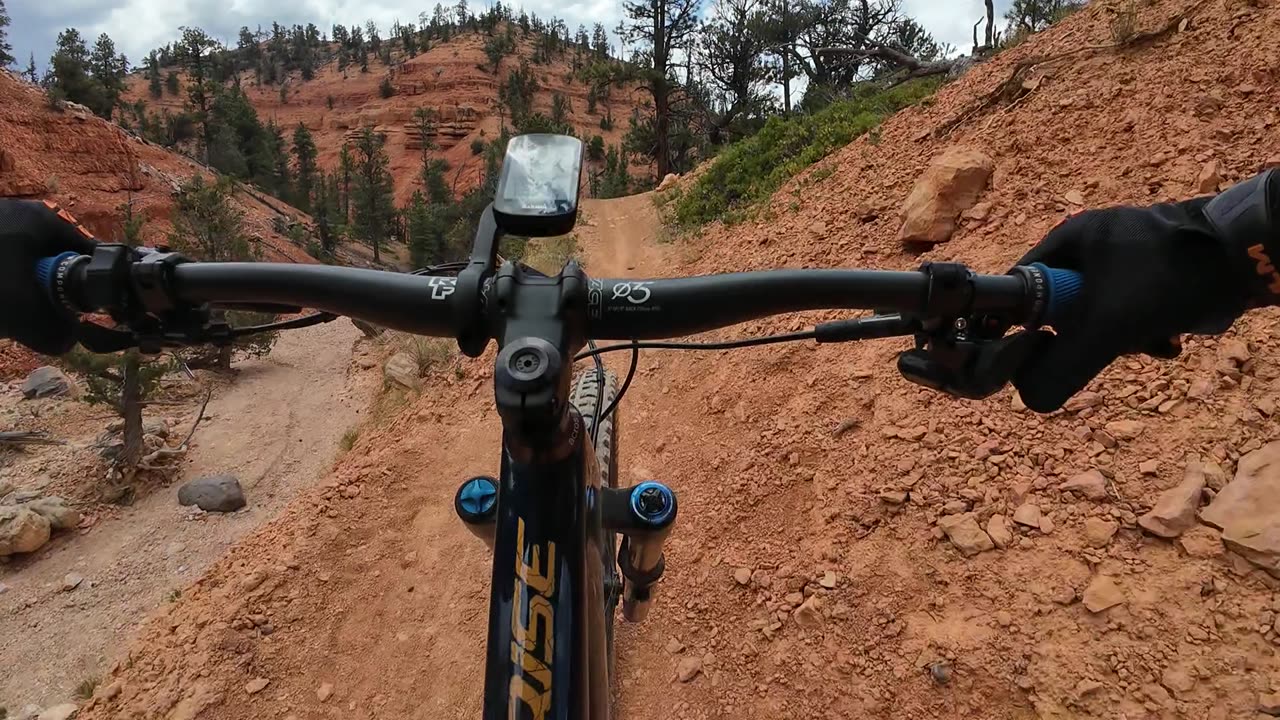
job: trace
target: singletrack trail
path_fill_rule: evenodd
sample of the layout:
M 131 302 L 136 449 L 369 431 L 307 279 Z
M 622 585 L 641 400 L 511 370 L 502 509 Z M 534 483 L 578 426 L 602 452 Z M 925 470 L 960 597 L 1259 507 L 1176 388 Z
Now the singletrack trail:
M 80 682 L 103 675 L 109 659 L 119 653 L 121 639 L 132 635 L 151 612 L 199 576 L 233 544 L 279 512 L 291 500 L 324 477 L 330 469 L 339 436 L 360 419 L 373 383 L 367 374 L 348 374 L 352 347 L 360 333 L 344 320 L 282 335 L 268 357 L 237 363 L 237 379 L 215 392 L 178 482 L 143 497 L 134 505 L 99 521 L 88 534 L 57 542 L 33 558 L 0 568 L 0 580 L 9 587 L 0 597 L 0 704 L 14 714 L 27 704 L 47 705 L 65 700 Z M 189 510 L 176 504 L 177 486 L 186 480 L 213 473 L 232 473 L 240 479 L 249 503 L 244 511 L 186 521 Z M 69 593 L 60 591 L 64 575 L 74 572 L 85 578 L 80 587 Z M 187 432 L 185 423 L 173 432 Z

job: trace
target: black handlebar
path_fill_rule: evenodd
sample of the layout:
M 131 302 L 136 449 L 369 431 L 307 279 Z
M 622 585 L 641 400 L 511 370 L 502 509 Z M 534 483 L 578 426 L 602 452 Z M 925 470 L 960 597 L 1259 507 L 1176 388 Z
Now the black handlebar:
M 1038 326 L 1059 303 L 1053 294 L 1055 272 L 1045 268 L 1019 268 L 1007 275 L 978 275 L 957 264 L 936 264 L 917 271 L 838 270 L 813 269 L 749 272 L 654 280 L 588 279 L 585 302 L 586 336 L 593 339 L 655 339 L 679 337 L 783 313 L 821 309 L 860 309 L 916 315 L 959 317 L 990 314 L 1010 325 Z M 259 263 L 136 262 L 140 269 L 121 270 L 122 264 L 69 255 L 43 260 L 37 271 L 55 300 L 77 312 L 116 310 L 111 300 L 130 279 L 147 312 L 155 313 L 167 304 L 222 305 L 262 303 L 313 308 L 424 336 L 457 337 L 477 314 L 457 288 L 457 278 L 330 266 Z M 482 306 L 499 306 L 488 290 L 479 301 Z M 481 315 L 495 308 L 482 307 Z
M 588 316 L 588 335 L 594 339 L 659 339 L 687 335 L 789 312 L 825 309 L 874 309 L 913 315 L 927 311 L 930 298 L 930 275 L 924 272 L 813 269 L 750 272 L 655 280 L 602 279 L 589 281 Z M 1016 324 L 1029 317 L 1031 292 L 1026 279 L 1019 275 L 971 275 L 964 303 L 972 313 L 994 313 L 1007 316 Z

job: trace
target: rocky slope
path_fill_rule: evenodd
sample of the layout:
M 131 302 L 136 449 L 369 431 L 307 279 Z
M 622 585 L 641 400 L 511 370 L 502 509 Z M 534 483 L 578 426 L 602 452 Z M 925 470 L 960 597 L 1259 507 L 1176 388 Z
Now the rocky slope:
M 1179 360 L 1121 359 L 1065 410 L 1045 417 L 1028 413 L 1010 390 L 984 402 L 960 402 L 915 387 L 896 375 L 894 356 L 906 346 L 900 341 L 855 346 L 779 346 L 731 353 L 649 355 L 623 407 L 622 445 L 629 478 L 661 477 L 682 493 L 660 598 L 644 625 L 622 627 L 619 636 L 618 715 L 644 718 L 1250 718 L 1280 713 L 1280 583 L 1195 517 L 1222 525 L 1239 512 L 1244 489 L 1275 497 L 1280 361 L 1275 356 L 1275 310 L 1255 311 L 1225 337 L 1189 339 Z M 768 212 L 757 223 L 713 228 L 665 256 L 625 265 L 635 273 L 682 274 L 771 267 L 914 267 L 923 260 L 960 259 L 984 271 L 1003 271 L 1059 220 L 1085 207 L 1188 197 L 1251 174 L 1280 156 L 1280 8 L 1221 0 L 1097 3 L 946 87 L 929 103 L 902 113 L 776 193 Z M 473 716 L 479 711 L 487 569 L 484 551 L 454 522 L 446 500 L 475 457 L 497 456 L 496 420 L 483 361 L 442 378 L 383 428 L 364 435 L 331 483 L 233 553 L 155 622 L 106 680 L 85 717 Z M 992 160 L 992 184 L 949 240 L 922 253 L 900 241 L 897 213 L 930 160 L 957 146 L 983 153 Z M 1135 6 L 1143 33 L 1169 28 L 1121 49 L 1113 43 L 1113 18 Z M 741 331 L 801 328 L 812 317 L 749 324 Z
M 410 59 L 400 49 L 394 50 L 390 67 L 371 59 L 368 73 L 361 73 L 357 65 L 340 72 L 336 59 L 317 69 L 314 80 L 303 82 L 296 71 L 285 81 L 288 91 L 282 102 L 279 85 L 256 85 L 251 73 L 246 72 L 241 82 L 260 117 L 288 129 L 303 122 L 314 135 L 322 168 L 335 169 L 341 145 L 366 125 L 386 135 L 398 206 L 406 203 L 414 190 L 420 186 L 421 139 L 411 126 L 413 111 L 421 107 L 432 109 L 438 118 L 436 133 L 430 140 L 440 149 L 433 154 L 446 160 L 452 169 L 447 176 L 458 194 L 477 184 L 484 165 L 470 149 L 471 141 L 491 139 L 498 134 L 502 120 L 498 102 L 499 83 L 533 53 L 532 41 L 517 34 L 516 51 L 502 60 L 497 74 L 479 66 L 487 64 L 483 34 L 461 33 Z M 610 99 L 601 99 L 594 114 L 587 113 L 588 85 L 574 77 L 566 56 L 545 64 L 531 64 L 539 83 L 532 108 L 549 116 L 554 94 L 558 93 L 570 100 L 571 110 L 568 119 L 582 138 L 600 134 L 608 145 L 620 143 L 633 107 L 643 95 L 630 87 L 612 87 Z M 126 98 L 130 102 L 143 99 L 151 112 L 159 108 L 181 111 L 185 97 L 165 93 L 158 101 L 149 96 L 144 75 L 131 76 Z M 397 92 L 390 98 L 382 98 L 378 86 L 388 77 Z M 609 111 L 616 122 L 612 131 L 601 130 L 600 120 Z
M 51 109 L 42 91 L 0 69 L 0 167 L 0 196 L 53 200 L 69 210 L 97 236 L 107 241 L 121 237 L 120 209 L 126 202 L 148 219 L 142 235 L 147 243 L 164 243 L 171 228 L 168 218 L 173 208 L 172 195 L 182 182 L 196 174 L 209 172 L 184 157 L 152 145 L 72 104 L 62 111 Z M 237 195 L 248 229 L 266 259 L 279 262 L 315 262 L 305 252 L 275 230 L 273 223 L 278 207 L 295 216 L 300 214 L 281 202 L 246 191 Z M 0 340 L 0 377 L 13 376 L 31 368 L 34 358 Z

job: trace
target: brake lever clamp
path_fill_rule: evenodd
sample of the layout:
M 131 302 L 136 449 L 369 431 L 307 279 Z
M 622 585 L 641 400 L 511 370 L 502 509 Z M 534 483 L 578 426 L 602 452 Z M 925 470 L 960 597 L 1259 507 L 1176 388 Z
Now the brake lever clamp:
M 905 378 L 913 382 L 960 398 L 983 399 L 997 392 L 1010 382 L 1027 357 L 1047 333 L 1040 331 L 1026 331 L 1005 337 L 1012 324 L 1006 319 L 991 315 L 972 315 L 973 272 L 960 263 L 926 263 L 919 269 L 929 276 L 928 293 L 918 325 L 924 330 L 915 335 L 916 347 L 899 355 L 898 369 Z
M 897 368 L 905 378 L 914 383 L 944 392 L 954 397 L 970 399 L 983 399 L 997 392 L 1010 382 L 1028 357 L 1049 334 L 1043 331 L 1024 331 L 1005 337 L 986 337 L 970 338 L 964 333 L 965 327 L 958 327 L 959 332 L 916 335 L 916 348 L 900 353 Z M 964 323 L 963 318 L 956 321 L 953 328 Z

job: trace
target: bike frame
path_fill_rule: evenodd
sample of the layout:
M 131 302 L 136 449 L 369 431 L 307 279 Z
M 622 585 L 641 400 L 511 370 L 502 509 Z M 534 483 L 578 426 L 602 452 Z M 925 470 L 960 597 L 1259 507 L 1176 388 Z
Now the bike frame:
M 609 554 L 602 522 L 601 475 L 585 424 L 575 410 L 570 410 L 568 426 L 556 440 L 569 451 L 561 458 L 545 461 L 516 459 L 524 453 L 517 440 L 504 436 L 499 486 L 488 631 L 483 717 L 489 720 L 528 718 L 539 720 L 600 720 L 608 717 L 609 700 L 603 566 Z

